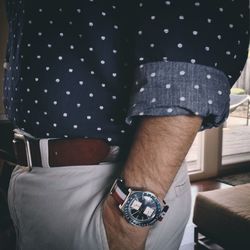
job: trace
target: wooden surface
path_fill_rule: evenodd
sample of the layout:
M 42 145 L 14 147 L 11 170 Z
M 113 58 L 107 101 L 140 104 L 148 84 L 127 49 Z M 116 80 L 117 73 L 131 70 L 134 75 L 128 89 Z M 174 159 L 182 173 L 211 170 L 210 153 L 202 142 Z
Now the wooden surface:
M 224 128 L 223 137 L 223 142 L 225 146 L 223 149 L 223 156 L 226 156 L 239 153 L 250 153 L 250 125 L 246 126 L 241 126 Z
M 209 179 L 209 180 L 200 181 L 192 183 L 191 187 L 192 197 L 192 209 L 189 221 L 187 225 L 181 245 L 180 249 L 178 250 L 199 250 L 195 248 L 194 241 L 194 225 L 192 222 L 192 218 L 194 205 L 195 199 L 198 193 L 198 192 L 207 191 L 218 189 L 222 189 L 231 187 L 232 186 L 222 183 L 218 182 L 213 179 Z M 213 250 L 215 250 L 218 248 L 213 248 Z

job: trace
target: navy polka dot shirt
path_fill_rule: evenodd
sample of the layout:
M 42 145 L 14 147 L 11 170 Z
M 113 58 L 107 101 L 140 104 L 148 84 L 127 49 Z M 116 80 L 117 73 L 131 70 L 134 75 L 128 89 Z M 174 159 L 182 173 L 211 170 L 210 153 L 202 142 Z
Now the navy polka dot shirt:
M 120 145 L 132 135 L 138 117 L 152 115 L 199 115 L 203 117 L 202 129 L 217 126 L 224 121 L 228 114 L 229 96 L 230 88 L 238 77 L 246 59 L 249 40 L 248 33 L 248 0 L 226 0 L 216 1 L 194 0 L 150 1 L 86 0 L 58 1 L 6 0 L 9 25 L 9 36 L 5 67 L 4 101 L 7 115 L 15 126 L 39 138 L 60 138 L 77 137 L 102 138 L 113 144 Z

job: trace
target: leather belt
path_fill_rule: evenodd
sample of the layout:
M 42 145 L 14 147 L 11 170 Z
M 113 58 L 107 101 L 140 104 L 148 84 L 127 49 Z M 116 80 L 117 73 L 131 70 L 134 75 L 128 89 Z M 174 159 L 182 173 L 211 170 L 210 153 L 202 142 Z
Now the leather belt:
M 83 165 L 91 165 L 98 164 L 102 162 L 111 161 L 116 161 L 118 157 L 119 146 L 111 146 L 102 139 L 86 139 L 82 138 L 62 139 L 38 139 L 28 138 L 21 134 L 15 133 L 13 142 L 14 144 L 14 149 L 17 161 L 17 164 L 33 167 L 33 166 L 38 167 L 53 167 Z M 46 150 L 46 154 L 48 155 L 46 164 L 44 164 L 43 159 L 45 157 L 41 157 L 41 150 L 45 146 L 41 146 L 45 141 L 47 146 Z

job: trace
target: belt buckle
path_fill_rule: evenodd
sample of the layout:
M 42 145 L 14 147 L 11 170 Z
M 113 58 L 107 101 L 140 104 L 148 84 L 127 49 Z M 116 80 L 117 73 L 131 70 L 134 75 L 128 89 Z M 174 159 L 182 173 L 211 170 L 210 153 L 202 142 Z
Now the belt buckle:
M 26 153 L 27 165 L 29 168 L 32 168 L 32 160 L 30 146 L 29 140 L 22 134 L 18 133 L 14 133 L 14 138 L 13 143 L 16 143 L 16 140 L 20 140 L 24 142 L 25 148 Z

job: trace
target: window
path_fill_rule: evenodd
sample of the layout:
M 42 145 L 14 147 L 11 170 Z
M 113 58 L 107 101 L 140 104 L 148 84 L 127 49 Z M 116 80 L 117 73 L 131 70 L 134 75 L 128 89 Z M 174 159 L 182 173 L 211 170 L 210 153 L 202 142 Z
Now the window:
M 223 131 L 223 140 L 222 161 L 222 165 L 227 166 L 225 165 L 241 162 L 250 161 L 250 126 L 249 122 L 250 114 L 249 116 L 250 102 L 250 53 L 249 57 L 241 76 L 233 87 L 231 92 L 230 109 L 230 115 L 227 121 L 224 126 Z
M 201 133 L 198 133 L 188 153 L 186 157 L 187 167 L 188 165 L 188 170 L 190 173 L 193 172 L 201 171 L 201 163 L 200 165 L 201 158 L 201 154 L 202 146 L 201 148 L 202 142 L 202 137 Z
M 230 115 L 227 121 L 221 127 L 210 129 L 198 134 L 186 158 L 186 159 L 191 180 L 196 180 L 216 176 L 219 171 L 228 169 L 229 165 L 235 164 L 232 167 L 238 167 L 237 163 L 250 161 L 250 98 L 249 100 L 250 92 L 250 53 L 249 58 L 242 74 L 232 90 L 231 94 L 230 109 Z

